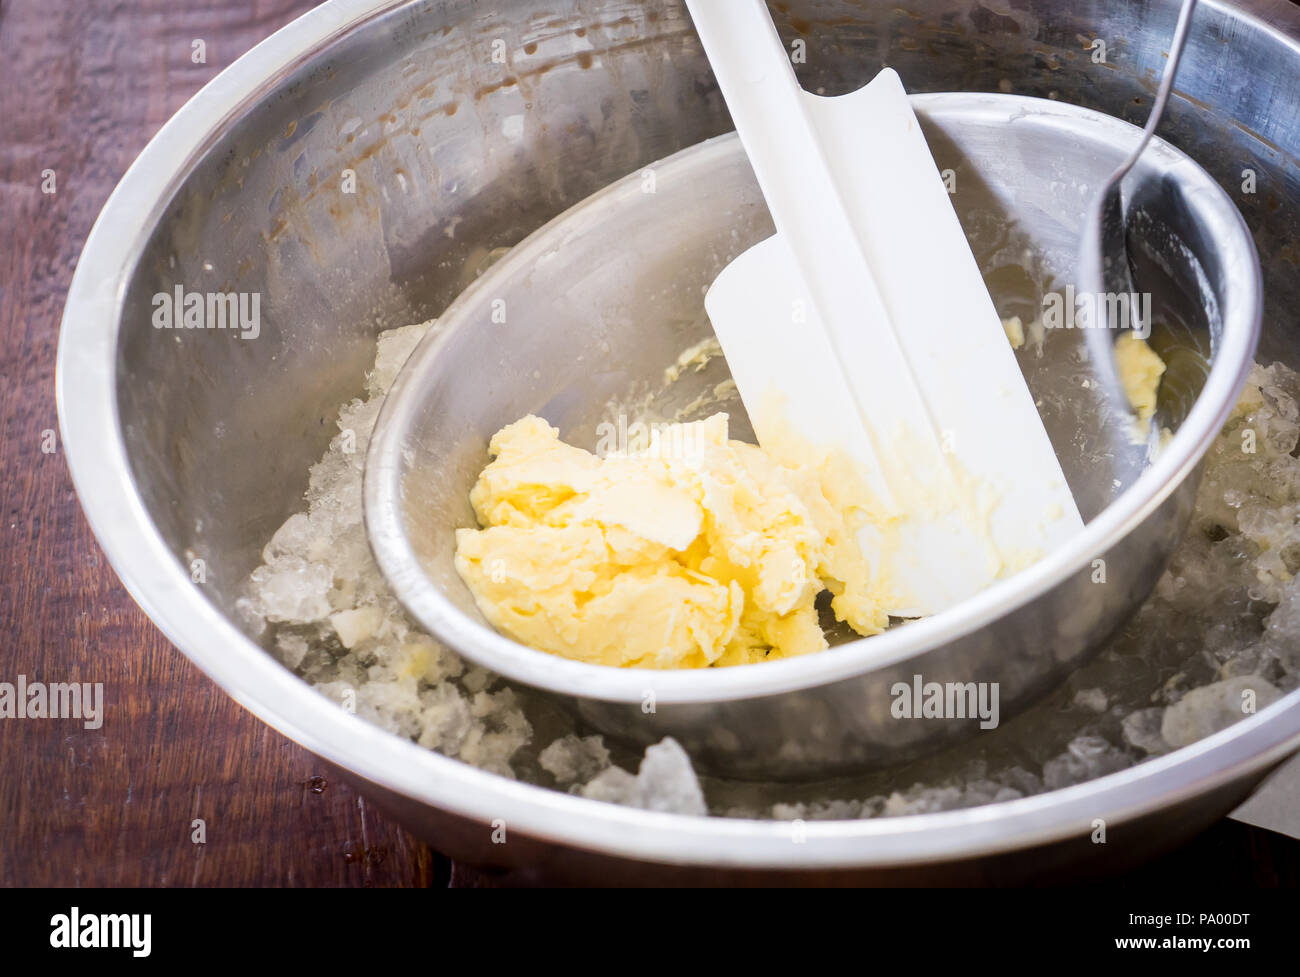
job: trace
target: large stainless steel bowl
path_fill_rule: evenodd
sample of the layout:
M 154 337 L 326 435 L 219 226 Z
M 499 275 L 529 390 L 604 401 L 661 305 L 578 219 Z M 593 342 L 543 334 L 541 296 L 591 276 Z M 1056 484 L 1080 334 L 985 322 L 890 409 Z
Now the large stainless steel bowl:
M 318 696 L 239 629 L 231 608 L 264 540 L 300 503 L 308 466 L 323 452 L 336 405 L 359 392 L 378 328 L 433 316 L 466 286 L 491 250 L 516 242 L 570 204 L 642 165 L 729 129 L 725 112 L 683 8 L 669 1 L 588 3 L 416 3 L 332 0 L 253 50 L 197 95 L 146 148 L 105 207 L 82 256 L 65 311 L 58 370 L 60 416 L 71 470 L 92 526 L 128 589 L 176 645 L 250 710 L 341 769 L 423 836 L 457 857 L 579 879 L 710 879 L 824 869 L 867 880 L 1003 878 L 1071 863 L 1097 869 L 1174 844 L 1228 809 L 1300 742 L 1300 695 L 1294 694 L 1228 730 L 1143 765 L 1066 790 L 965 811 L 869 821 L 809 823 L 795 845 L 788 824 L 656 814 L 596 803 L 487 774 L 380 731 Z M 807 1 L 780 4 L 778 25 L 808 41 L 804 85 L 831 93 L 854 89 L 888 61 L 918 90 L 1016 90 L 1141 119 L 1157 76 L 1177 3 L 980 3 L 949 0 L 882 5 Z M 1300 16 L 1289 3 L 1202 4 L 1163 135 L 1196 158 L 1234 195 L 1264 259 L 1267 310 L 1261 357 L 1297 360 L 1295 220 L 1300 213 Z M 151 297 L 178 282 L 191 289 L 261 293 L 262 333 L 255 341 L 226 332 L 159 331 L 151 327 Z M 1094 65 L 1083 39 L 1106 39 L 1110 63 Z M 1239 195 L 1245 168 L 1257 172 L 1259 194 Z M 491 844 L 491 822 L 508 824 L 510 844 Z M 1090 844 L 1095 819 L 1108 822 L 1107 845 Z M 206 583 L 191 582 L 191 560 L 205 560 Z

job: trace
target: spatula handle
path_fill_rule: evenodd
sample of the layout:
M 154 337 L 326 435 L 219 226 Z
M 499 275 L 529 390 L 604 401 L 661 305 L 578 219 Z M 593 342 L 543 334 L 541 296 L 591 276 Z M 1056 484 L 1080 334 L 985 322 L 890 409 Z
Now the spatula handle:
M 764 0 L 687 0 L 687 5 L 777 229 L 791 240 L 795 254 L 815 262 L 834 255 L 843 241 L 834 241 L 835 215 L 840 216 L 841 232 L 850 231 L 832 178 L 821 157 L 817 135 L 808 118 L 803 93 Z
M 886 324 L 871 334 L 877 346 L 887 346 L 889 359 L 897 365 L 895 384 L 899 411 L 920 419 L 929 416 L 905 358 L 888 326 L 888 315 L 824 148 L 808 100 L 818 98 L 803 91 L 763 0 L 686 0 L 689 9 L 778 232 L 788 244 L 842 370 L 853 341 L 862 334 L 864 321 Z M 866 416 L 862 390 L 850 384 L 860 414 Z

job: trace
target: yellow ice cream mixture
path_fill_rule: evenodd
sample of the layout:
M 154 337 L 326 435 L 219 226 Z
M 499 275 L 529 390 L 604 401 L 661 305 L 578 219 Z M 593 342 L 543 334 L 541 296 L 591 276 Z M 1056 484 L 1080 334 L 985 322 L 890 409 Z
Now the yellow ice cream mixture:
M 1141 338 L 1133 332 L 1125 332 L 1115 341 L 1114 350 L 1119 376 L 1127 397 L 1137 416 L 1138 423 L 1144 428 L 1153 416 L 1157 405 L 1157 395 L 1161 379 L 1166 369 L 1163 359 Z
M 818 652 L 827 647 L 814 602 L 821 590 L 830 590 L 834 615 L 865 636 L 887 627 L 885 586 L 870 573 L 855 536 L 874 511 L 865 485 L 843 458 L 793 442 L 763 449 L 729 439 L 726 413 L 698 422 L 665 426 L 648 449 L 598 456 L 560 441 L 557 430 L 533 415 L 501 429 L 490 441 L 493 460 L 482 472 L 470 495 L 481 528 L 457 530 L 456 566 L 487 620 L 500 631 L 529 646 L 588 663 L 665 669 L 745 664 Z

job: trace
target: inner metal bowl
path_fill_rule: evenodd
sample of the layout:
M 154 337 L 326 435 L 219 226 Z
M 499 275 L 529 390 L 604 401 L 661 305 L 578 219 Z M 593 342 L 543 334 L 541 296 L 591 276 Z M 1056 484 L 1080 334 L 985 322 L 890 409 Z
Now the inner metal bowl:
M 1005 717 L 1076 669 L 1148 595 L 1185 527 L 1199 482 L 1197 464 L 1231 411 L 1255 351 L 1262 304 L 1253 240 L 1230 199 L 1198 165 L 1158 139 L 1139 160 L 1135 183 L 1171 187 L 1185 206 L 1160 211 L 1162 235 L 1148 231 L 1148 246 L 1163 246 L 1162 267 L 1184 264 L 1189 253 L 1208 279 L 1209 299 L 1181 294 L 1172 279 L 1154 283 L 1153 308 L 1198 306 L 1201 314 L 1174 337 L 1208 352 L 1210 373 L 1195 403 L 1160 417 L 1178 433 L 1146 472 L 1143 449 L 1129 444 L 1127 418 L 1113 415 L 1087 364 L 1082 329 L 1052 329 L 1040 349 L 1022 349 L 1028 380 L 1087 525 L 1079 536 L 1035 565 L 946 612 L 814 655 L 738 668 L 657 671 L 591 665 L 528 648 L 491 629 L 454 568 L 455 529 L 477 525 L 468 498 L 493 432 L 531 412 L 547 418 L 570 441 L 592 450 L 601 423 L 616 426 L 629 393 L 655 384 L 686 346 L 711 334 L 703 312 L 703 291 L 729 261 L 773 230 L 739 140 L 727 135 L 652 165 L 655 193 L 645 193 L 647 171 L 639 171 L 572 208 L 521 243 L 453 303 L 404 366 L 380 414 L 366 463 L 365 514 L 373 550 L 397 597 L 430 632 L 467 657 L 505 676 L 554 693 L 599 730 L 648 744 L 671 734 L 706 768 L 726 776 L 809 778 L 893 763 L 980 728 L 977 716 L 911 723 L 891 712 L 898 682 L 996 683 Z M 1089 197 L 1141 138 L 1136 127 L 1085 108 L 1011 95 L 952 93 L 917 96 L 913 102 L 941 170 L 953 170 L 956 206 L 988 275 L 1015 265 L 1040 294 L 1074 281 L 1075 245 Z M 717 374 L 684 391 L 698 396 Z
M 438 315 L 471 281 L 492 249 L 515 244 L 564 209 L 629 172 L 731 128 L 683 5 L 671 0 L 570 0 L 503 0 L 488 14 L 477 1 L 329 0 L 241 58 L 194 97 L 146 147 L 107 203 L 77 264 L 59 339 L 58 402 L 64 451 L 90 526 L 126 588 L 182 652 L 250 711 L 315 754 L 421 837 L 456 859 L 515 871 L 514 879 L 662 882 L 844 881 L 889 883 L 1006 881 L 1045 872 L 1111 872 L 1179 843 L 1223 815 L 1300 743 L 1300 692 L 1192 746 L 1071 788 L 966 810 L 861 821 L 808 822 L 797 845 L 786 822 L 676 816 L 611 805 L 504 778 L 420 747 L 340 709 L 273 658 L 233 611 L 266 540 L 301 505 L 309 468 L 329 445 L 339 404 L 362 393 L 377 330 Z M 903 0 L 895 5 L 791 0 L 775 13 L 782 34 L 810 40 L 803 85 L 833 94 L 858 88 L 887 60 L 920 91 L 1016 91 L 1081 103 L 1135 120 L 1144 117 L 1178 0 L 1121 4 L 1035 0 L 995 11 L 969 0 Z M 1300 365 L 1300 276 L 1293 231 L 1300 213 L 1300 11 L 1288 2 L 1203 0 L 1162 132 L 1228 187 L 1241 187 L 1243 167 L 1258 174 L 1259 194 L 1237 196 L 1263 260 L 1268 310 L 1260 357 Z M 149 296 L 178 282 L 262 293 L 263 328 L 259 340 L 153 331 Z M 1096 66 L 1079 36 L 1108 37 L 1115 62 Z M 511 64 L 490 62 L 493 40 L 506 38 Z M 343 170 L 357 175 L 356 196 L 339 192 Z M 1106 845 L 1091 843 L 1097 818 L 1108 826 Z M 206 583 L 192 579 L 192 559 L 206 560 Z M 510 843 L 493 843 L 504 819 Z

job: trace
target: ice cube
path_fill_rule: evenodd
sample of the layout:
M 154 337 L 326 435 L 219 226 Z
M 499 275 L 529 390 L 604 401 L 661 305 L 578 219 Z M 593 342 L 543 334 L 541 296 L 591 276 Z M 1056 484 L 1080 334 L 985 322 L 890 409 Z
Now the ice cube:
M 1157 755 L 1168 752 L 1170 747 L 1163 737 L 1162 730 L 1163 718 L 1166 710 L 1161 706 L 1134 711 L 1122 721 L 1122 731 L 1125 741 L 1148 754 Z
M 1270 682 L 1258 676 L 1238 676 L 1190 691 L 1166 710 L 1161 728 L 1163 737 L 1172 747 L 1186 746 L 1227 727 L 1276 701 L 1282 695 Z
M 601 736 L 581 737 L 575 734 L 569 734 L 554 741 L 540 753 L 539 762 L 542 767 L 554 776 L 558 785 L 564 788 L 576 783 L 587 783 L 610 766 L 610 754 Z
M 701 788 L 688 755 L 675 739 L 666 738 L 658 744 L 647 748 L 638 775 L 643 794 L 644 806 L 650 810 L 704 816 L 708 811 Z
M 324 564 L 307 562 L 301 558 L 291 557 L 258 568 L 251 575 L 253 590 L 260 610 L 267 619 L 274 622 L 310 623 L 323 619 L 331 612 L 327 594 L 333 585 L 334 575 L 330 567 Z
M 579 791 L 582 796 L 654 811 L 702 816 L 708 813 L 703 793 L 688 755 L 674 739 L 668 737 L 646 749 L 638 774 L 634 776 L 616 765 L 605 770 Z

